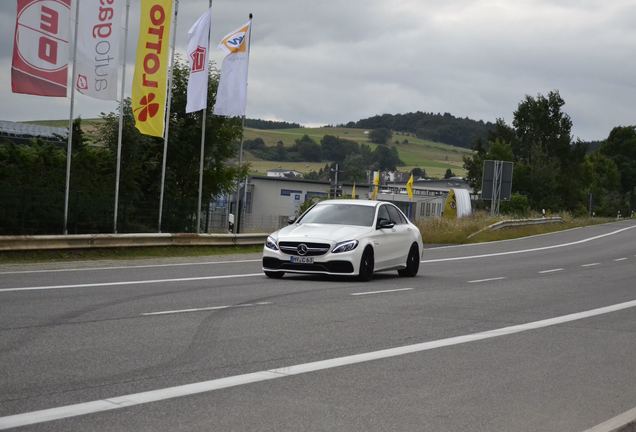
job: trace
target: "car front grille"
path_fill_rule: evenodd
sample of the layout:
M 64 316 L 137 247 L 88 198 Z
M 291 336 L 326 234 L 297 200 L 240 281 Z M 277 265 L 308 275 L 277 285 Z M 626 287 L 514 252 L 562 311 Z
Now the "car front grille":
M 300 256 L 318 256 L 326 254 L 330 248 L 330 244 L 325 243 L 303 242 L 294 242 L 282 241 L 278 243 L 278 246 L 282 252 L 289 255 Z M 298 246 L 302 244 L 307 245 L 307 253 L 303 255 L 298 254 Z
M 263 257 L 263 267 L 269 270 L 282 270 L 311 271 L 331 273 L 336 273 L 349 274 L 353 273 L 353 265 L 347 261 L 331 261 L 318 263 L 308 264 L 292 263 L 288 261 L 279 260 L 279 259 L 271 257 Z

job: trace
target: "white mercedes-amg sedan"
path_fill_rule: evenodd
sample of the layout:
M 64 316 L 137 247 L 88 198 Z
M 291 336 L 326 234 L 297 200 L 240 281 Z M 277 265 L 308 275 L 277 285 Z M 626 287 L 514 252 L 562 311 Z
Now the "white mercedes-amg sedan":
M 417 276 L 423 245 L 419 229 L 409 221 L 395 205 L 386 202 L 357 200 L 327 200 L 318 203 L 309 209 L 291 224 L 268 236 L 263 250 L 263 271 L 269 278 L 281 278 L 286 273 L 345 275 L 357 276 L 359 280 L 368 281 L 372 279 L 374 272 L 396 270 L 400 276 Z

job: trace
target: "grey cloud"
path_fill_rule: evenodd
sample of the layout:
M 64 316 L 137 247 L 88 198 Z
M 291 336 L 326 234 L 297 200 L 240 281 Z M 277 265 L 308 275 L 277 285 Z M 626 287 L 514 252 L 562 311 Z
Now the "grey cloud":
M 532 95 L 558 89 L 566 101 L 565 109 L 573 118 L 576 135 L 584 139 L 603 139 L 615 125 L 635 123 L 632 102 L 636 96 L 636 59 L 632 54 L 636 39 L 633 23 L 636 18 L 636 6 L 629 0 L 518 0 L 453 0 L 442 2 L 431 0 L 363 0 L 314 2 L 293 0 L 215 0 L 213 6 L 213 42 L 245 22 L 249 12 L 255 13 L 247 115 L 311 123 L 340 123 L 375 114 L 414 111 L 450 112 L 456 115 L 492 121 L 500 117 L 510 121 L 512 113 L 526 94 Z M 43 101 L 39 98 L 10 94 L 8 73 L 15 8 L 14 1 L 0 1 L 0 36 L 5 42 L 0 47 L 0 83 L 0 100 L 12 101 L 11 106 L 0 105 L 0 118 L 16 119 L 45 118 L 66 110 L 67 100 Z M 184 52 L 187 29 L 208 4 L 203 0 L 182 0 L 180 4 L 177 43 L 178 51 Z M 139 3 L 132 1 L 127 82 L 131 79 L 138 25 Z M 85 118 L 114 108 L 114 103 L 103 103 L 80 97 L 77 108 Z M 219 64 L 223 54 L 212 49 L 212 58 Z

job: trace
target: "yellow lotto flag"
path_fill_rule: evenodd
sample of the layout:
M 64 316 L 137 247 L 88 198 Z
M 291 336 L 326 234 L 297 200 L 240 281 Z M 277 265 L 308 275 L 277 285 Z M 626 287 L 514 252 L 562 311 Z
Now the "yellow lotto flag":
M 351 195 L 352 199 L 356 199 L 356 186 L 354 181 L 352 188 L 352 190 Z
M 142 134 L 159 137 L 163 137 L 165 124 L 164 120 L 166 107 L 167 77 L 169 42 L 173 0 L 141 0 L 141 7 L 140 28 L 137 47 L 137 52 L 132 89 L 132 106 L 136 127 Z
M 371 199 L 374 200 L 376 199 L 379 191 L 380 177 L 380 172 L 378 171 L 374 173 L 374 181 L 373 179 L 374 188 L 371 195 Z
M 406 184 L 406 189 L 410 200 L 414 199 L 413 198 L 413 186 L 414 178 L 412 173 L 409 179 Z

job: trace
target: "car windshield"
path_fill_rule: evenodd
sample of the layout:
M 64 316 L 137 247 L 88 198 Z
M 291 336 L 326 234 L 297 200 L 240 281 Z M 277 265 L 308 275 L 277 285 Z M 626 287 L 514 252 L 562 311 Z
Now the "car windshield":
M 375 211 L 375 207 L 371 206 L 350 204 L 322 204 L 314 207 L 303 216 L 298 222 L 301 223 L 312 223 L 331 224 L 346 225 L 369 226 L 373 225 Z

